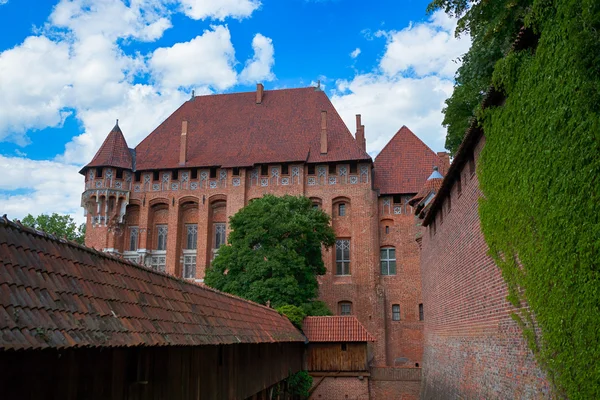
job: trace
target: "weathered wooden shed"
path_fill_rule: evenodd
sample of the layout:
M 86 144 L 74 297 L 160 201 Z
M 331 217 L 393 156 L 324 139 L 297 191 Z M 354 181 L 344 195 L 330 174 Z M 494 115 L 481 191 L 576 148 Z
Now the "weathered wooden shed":
M 321 317 L 306 317 L 303 322 L 303 330 L 309 341 L 306 354 L 305 369 L 311 372 L 356 372 L 368 370 L 368 343 L 375 340 L 360 323 L 355 316 L 325 316 Z
M 266 398 L 271 388 L 290 374 L 301 370 L 305 338 L 286 318 L 269 308 L 130 263 L 94 250 L 22 227 L 1 216 L 0 221 L 0 387 L 2 399 L 227 399 Z

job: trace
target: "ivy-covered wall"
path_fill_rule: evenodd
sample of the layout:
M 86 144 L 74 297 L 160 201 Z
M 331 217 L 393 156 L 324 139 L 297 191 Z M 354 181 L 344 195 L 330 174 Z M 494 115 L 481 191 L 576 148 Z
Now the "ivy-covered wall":
M 504 106 L 487 109 L 481 113 L 486 140 L 478 172 L 483 196 L 479 209 L 485 239 L 509 286 L 511 302 L 516 305 L 530 304 L 517 318 L 536 356 L 555 384 L 557 396 L 579 399 L 600 398 L 600 35 L 600 3 L 596 0 L 534 1 L 526 22 L 541 36 L 536 49 L 510 53 L 495 65 L 493 77 L 493 85 L 507 94 Z M 529 311 L 533 312 L 539 329 L 536 334 Z

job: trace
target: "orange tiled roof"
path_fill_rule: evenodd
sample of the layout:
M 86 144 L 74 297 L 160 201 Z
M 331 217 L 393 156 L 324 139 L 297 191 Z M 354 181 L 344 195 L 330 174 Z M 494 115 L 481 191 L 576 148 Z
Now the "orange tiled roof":
M 129 149 L 120 127 L 116 124 L 111 131 L 90 163 L 85 166 L 82 171 L 90 167 L 94 167 L 109 166 L 127 169 L 133 169 L 131 152 Z
M 374 163 L 375 176 L 374 183 L 375 188 L 380 190 L 380 194 L 392 194 L 417 193 L 428 178 L 434 166 L 438 167 L 440 172 L 444 175 L 447 167 L 445 162 L 413 133 L 409 128 L 403 126 L 388 143 L 376 157 Z
M 321 316 L 317 317 L 306 317 L 303 322 L 303 330 L 309 342 L 358 342 L 375 341 L 375 339 L 364 327 L 355 316 Z
M 251 92 L 198 96 L 186 102 L 160 125 L 136 147 L 136 170 L 180 168 L 179 159 L 180 138 L 183 120 L 188 120 L 186 167 L 220 166 L 225 167 L 243 167 L 261 163 L 306 162 L 312 163 L 354 160 L 371 160 L 370 156 L 358 146 L 354 138 L 324 92 L 310 87 L 306 88 L 264 91 L 262 103 L 256 105 L 256 92 Z M 321 110 L 327 111 L 328 154 L 320 154 Z
M 198 345 L 304 341 L 302 334 L 285 318 L 272 309 L 127 262 L 100 252 L 20 226 L 0 216 L 0 350 L 38 349 L 45 348 Z

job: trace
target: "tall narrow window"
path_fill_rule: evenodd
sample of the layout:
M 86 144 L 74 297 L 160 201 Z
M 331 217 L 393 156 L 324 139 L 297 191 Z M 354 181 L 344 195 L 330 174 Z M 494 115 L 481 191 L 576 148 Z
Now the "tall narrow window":
M 194 254 L 190 254 L 188 255 L 184 254 L 184 259 L 183 272 L 184 278 L 195 278 L 196 274 L 196 255 Z
M 423 303 L 419 304 L 419 320 L 422 321 L 424 320 L 424 313 L 423 304 L 421 304 Z
M 139 228 L 137 226 L 135 227 L 130 227 L 129 238 L 129 251 L 137 251 L 138 247 Z
M 346 215 L 346 204 L 344 203 L 339 203 L 338 208 L 338 215 L 341 217 Z
M 213 256 L 216 256 L 219 248 L 224 244 L 225 244 L 226 238 L 226 224 L 224 223 L 215 223 L 213 227 L 214 227 L 213 240 Z
M 400 321 L 400 305 L 396 304 L 395 304 L 393 305 L 392 306 L 392 320 L 395 321 Z
M 387 247 L 381 249 L 380 253 L 381 269 L 381 275 L 396 275 L 396 256 L 394 247 Z
M 336 239 L 336 275 L 350 275 L 350 239 Z
M 197 238 L 198 240 L 197 232 L 198 234 L 197 225 L 195 224 L 186 224 L 186 249 L 191 250 L 196 250 L 197 246 Z
M 351 315 L 352 313 L 352 303 L 350 302 L 345 301 L 343 302 L 339 302 L 338 305 L 339 306 L 338 309 L 339 314 L 343 316 Z
M 162 251 L 166 250 L 167 242 L 167 237 L 168 229 L 166 225 L 158 225 L 157 228 L 157 246 L 156 250 L 158 250 Z

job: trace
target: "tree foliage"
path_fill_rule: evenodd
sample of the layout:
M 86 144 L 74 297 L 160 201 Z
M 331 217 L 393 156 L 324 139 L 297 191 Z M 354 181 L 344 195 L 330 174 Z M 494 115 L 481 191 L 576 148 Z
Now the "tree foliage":
M 306 315 L 306 314 L 302 308 L 297 306 L 291 305 L 283 305 L 276 309 L 279 313 L 286 316 L 294 325 L 300 329 L 302 329 L 302 323 Z
M 336 239 L 329 222 L 329 216 L 319 209 L 313 208 L 311 201 L 304 197 L 266 195 L 253 201 L 229 219 L 231 230 L 227 245 L 221 247 L 217 256 L 206 273 L 205 282 L 214 288 L 243 297 L 262 304 L 270 302 L 273 307 L 279 307 L 283 305 L 301 305 L 312 301 L 318 295 L 318 285 L 316 277 L 325 273 L 321 252 L 323 246 L 331 247 Z
M 519 30 L 523 25 L 529 8 L 534 0 L 496 0 L 471 2 L 467 0 L 434 0 L 428 7 L 429 12 L 441 9 L 453 16 L 460 17 L 455 35 L 459 36 L 467 34 L 472 38 L 472 45 L 470 49 L 462 58 L 462 63 L 455 76 L 455 86 L 453 94 L 446 101 L 446 105 L 443 111 L 444 115 L 443 126 L 447 128 L 446 147 L 452 154 L 456 152 L 470 123 L 471 119 L 476 115 L 484 95 L 491 83 L 495 63 L 504 56 L 511 46 Z
M 499 107 L 476 111 L 485 133 L 486 143 L 481 156 L 478 173 L 483 195 L 479 208 L 484 236 L 509 288 L 509 299 L 519 311 L 513 315 L 539 362 L 555 385 L 555 396 L 576 399 L 600 398 L 600 278 L 600 141 L 600 3 L 596 0 L 492 0 L 475 3 L 469 10 L 461 0 L 440 1 L 432 4 L 463 16 L 460 28 L 473 34 L 474 45 L 466 57 L 480 57 L 491 64 L 476 62 L 463 68 L 481 69 L 482 83 L 486 81 L 506 95 L 506 102 Z M 537 48 L 513 52 L 505 52 L 507 44 L 514 40 L 514 29 L 521 24 L 532 28 L 540 37 Z M 456 126 L 465 125 L 464 117 L 450 109 L 451 101 L 466 105 L 465 99 L 476 99 L 473 94 L 461 97 L 461 81 L 457 81 L 457 86 L 446 110 L 446 119 Z M 488 10 L 504 11 L 504 16 L 489 14 Z M 449 141 L 454 134 L 457 144 L 459 132 L 451 132 L 449 126 Z M 462 67 L 459 74 L 461 79 L 468 76 Z M 486 43 L 485 37 L 498 39 Z
M 80 244 L 84 244 L 85 234 L 85 224 L 77 225 L 71 216 L 54 213 L 50 215 L 41 214 L 34 218 L 30 213 L 20 221 L 22 224 L 50 234 L 76 242 Z

